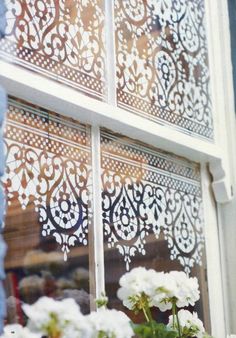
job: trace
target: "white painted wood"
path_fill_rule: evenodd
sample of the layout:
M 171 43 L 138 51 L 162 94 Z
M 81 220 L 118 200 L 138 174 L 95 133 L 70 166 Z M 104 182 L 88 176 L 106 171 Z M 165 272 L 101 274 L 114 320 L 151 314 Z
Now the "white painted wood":
M 227 269 L 227 255 L 228 257 L 227 246 L 228 246 L 225 241 L 226 233 L 228 234 L 229 232 L 228 226 L 224 226 L 223 218 L 224 218 L 222 213 L 223 209 L 220 203 L 217 207 L 217 215 L 219 234 L 219 243 L 220 247 L 221 265 L 222 276 L 223 296 L 224 306 L 225 320 L 226 332 L 229 333 L 231 332 L 231 324 L 230 301 L 232 301 L 232 298 L 230 296 L 230 287 L 229 289 L 230 284 L 228 279 L 229 277 Z M 231 235 L 233 239 L 233 234 L 231 234 Z M 232 280 L 232 275 L 231 277 L 231 282 Z
M 131 113 L 122 109 L 86 96 L 71 88 L 59 83 L 57 83 L 40 75 L 0 60 L 0 80 L 3 83 L 9 94 L 25 99 L 33 103 L 49 109 L 54 110 L 63 115 L 69 116 L 94 126 L 102 126 L 152 145 L 180 156 L 186 157 L 191 160 L 204 163 L 211 163 L 212 174 L 215 181 L 214 188 L 216 200 L 222 203 L 228 201 L 232 197 L 231 192 L 231 187 L 227 162 L 224 155 L 227 154 L 227 149 L 218 146 L 213 143 L 192 137 L 167 126 L 161 125 Z M 218 172 L 222 172 L 222 176 L 219 178 Z
M 186 157 L 194 161 L 207 162 L 214 160 L 221 159 L 221 154 L 213 143 L 192 137 L 167 126 L 161 125 L 136 115 L 118 107 L 114 107 L 108 104 L 86 96 L 73 89 L 22 68 L 0 61 L 0 80 L 4 85 L 8 93 L 57 112 L 78 119 L 82 122 L 97 126 L 103 126 L 111 129 L 116 132 L 119 132 L 167 151 L 173 152 L 177 155 Z
M 116 107 L 116 65 L 115 42 L 115 36 L 114 13 L 114 1 L 109 0 L 105 0 L 105 25 L 106 29 L 105 30 L 106 34 L 105 39 L 106 39 L 105 43 L 106 49 L 106 64 L 107 96 L 107 102 L 112 105 Z
M 226 337 L 225 317 L 224 306 L 223 293 L 222 278 L 221 261 L 219 243 L 219 238 L 217 221 L 216 208 L 214 199 L 212 194 L 210 178 L 205 165 L 202 165 L 201 169 L 202 179 L 203 205 L 204 209 L 205 229 L 206 252 L 207 260 L 207 268 L 208 288 L 209 292 L 210 314 L 211 320 L 212 334 L 215 338 L 219 338 Z
M 223 278 L 224 288 L 224 297 L 226 314 L 227 316 L 226 320 L 227 326 L 227 333 L 236 332 L 236 296 L 235 292 L 236 278 L 236 258 L 235 254 L 236 240 L 235 232 L 236 208 L 236 197 L 231 202 L 223 205 L 218 205 L 218 218 L 220 233 L 221 244 L 222 266 L 224 270 Z
M 96 127 L 92 127 L 92 155 L 93 189 L 93 241 L 90 243 L 93 245 L 93 249 L 95 278 L 95 294 L 97 299 L 106 294 L 105 293 L 104 266 L 104 255 L 103 234 L 102 211 L 102 206 L 101 193 L 102 189 L 101 184 L 101 169 L 100 161 L 101 163 L 100 148 L 100 132 L 99 127 L 94 126 Z M 90 251 L 90 256 L 92 253 Z
M 234 124 L 234 100 L 232 76 L 232 72 L 229 23 L 227 5 L 227 0 L 210 0 L 205 2 L 206 10 L 206 21 L 209 49 L 209 62 L 211 82 L 211 87 L 213 114 L 214 119 L 215 141 L 217 147 L 221 155 L 220 163 L 217 161 L 211 161 L 210 169 L 213 176 L 213 188 L 217 202 L 222 203 L 230 201 L 233 197 L 232 180 L 232 172 L 230 162 L 234 156 L 232 144 L 236 140 L 232 140 L 232 136 Z
M 211 160 L 210 163 L 209 167 L 210 171 L 213 176 L 214 179 L 212 183 L 213 192 L 217 202 L 220 203 L 224 203 L 228 202 L 232 199 L 234 194 L 231 182 L 231 175 L 230 177 L 228 162 L 227 164 L 225 159 L 222 159 L 218 160 Z
M 211 0 L 205 1 L 207 8 L 207 21 L 210 28 L 210 37 L 209 41 L 210 45 L 209 49 L 212 84 L 214 93 L 213 100 L 217 133 L 217 145 L 222 155 L 222 173 L 213 162 L 210 167 L 215 176 L 215 181 L 212 188 L 219 191 L 215 192 L 215 196 L 219 196 L 217 207 L 218 211 L 218 222 L 220 246 L 222 277 L 224 301 L 225 322 L 227 335 L 236 331 L 236 298 L 235 294 L 236 272 L 236 267 L 235 248 L 236 242 L 235 233 L 236 201 L 235 195 L 236 187 L 236 135 L 234 95 L 232 65 L 231 59 L 230 30 L 227 0 Z M 230 200 L 224 199 L 225 192 L 224 189 L 227 185 L 228 192 L 231 190 L 231 196 Z M 225 179 L 225 185 L 221 185 Z M 229 202 L 223 204 L 221 202 Z

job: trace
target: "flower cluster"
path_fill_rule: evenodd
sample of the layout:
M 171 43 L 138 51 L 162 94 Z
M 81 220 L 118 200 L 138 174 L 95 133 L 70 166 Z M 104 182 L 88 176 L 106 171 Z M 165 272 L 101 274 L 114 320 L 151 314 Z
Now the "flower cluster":
M 70 298 L 61 301 L 57 301 L 47 297 L 42 297 L 33 305 L 23 304 L 23 310 L 28 318 L 27 328 L 17 324 L 5 326 L 4 333 L 0 338 L 40 338 L 44 337 L 51 338 L 130 338 L 136 336 L 142 338 L 158 338 L 162 337 L 169 338 L 211 338 L 205 332 L 203 324 L 196 314 L 183 309 L 189 305 L 193 306 L 199 298 L 199 288 L 197 278 L 190 278 L 183 272 L 173 271 L 169 273 L 158 272 L 139 267 L 125 274 L 120 280 L 120 288 L 118 291 L 118 296 L 126 307 L 136 313 L 142 311 L 146 319 L 146 323 L 133 325 L 127 315 L 120 311 L 107 309 L 106 304 L 108 300 L 105 296 L 96 303 L 102 307 L 96 312 L 92 312 L 88 315 L 83 315 L 74 299 Z M 163 311 L 172 310 L 172 316 L 170 316 L 168 326 L 157 322 L 152 318 L 151 307 L 156 307 Z
M 192 313 L 186 310 L 180 310 L 178 313 L 178 317 L 180 326 L 182 329 L 182 335 L 188 337 L 192 337 L 203 338 L 206 334 L 205 335 L 205 330 L 203 326 L 203 324 L 195 312 Z M 177 329 L 177 324 L 174 320 L 173 316 L 170 316 L 169 319 L 168 327 L 171 329 Z
M 190 305 L 194 305 L 196 301 L 200 298 L 199 287 L 198 282 L 196 278 L 190 278 L 183 272 L 173 271 L 169 273 L 157 272 L 153 269 L 148 270 L 142 267 L 138 267 L 127 273 L 121 277 L 120 282 L 121 287 L 118 291 L 118 297 L 122 300 L 124 305 L 128 308 L 135 311 L 139 310 L 145 300 L 149 307 L 156 306 L 162 311 L 171 310 L 174 302 L 179 309 Z
M 199 287 L 197 278 L 188 277 L 184 272 L 174 271 L 168 273 L 158 272 L 152 269 L 148 270 L 143 267 L 138 267 L 123 275 L 120 280 L 120 287 L 117 293 L 118 297 L 122 300 L 124 306 L 135 312 L 143 311 L 146 319 L 146 324 L 142 324 L 141 329 L 138 326 L 136 333 L 144 332 L 148 333 L 148 329 L 152 330 L 150 337 L 159 337 L 157 330 L 172 330 L 173 335 L 170 337 L 185 338 L 193 337 L 198 338 L 209 337 L 205 332 L 203 324 L 196 314 L 183 309 L 178 311 L 179 308 L 184 308 L 190 305 L 193 306 L 200 297 Z M 162 311 L 171 310 L 174 315 L 170 316 L 168 325 L 164 327 L 162 325 L 158 327 L 153 320 L 150 309 L 155 306 Z
M 82 326 L 84 322 L 82 317 L 83 317 L 76 302 L 72 299 L 65 299 L 61 301 L 57 301 L 51 298 L 46 297 L 42 297 L 33 305 L 23 304 L 23 310 L 29 319 L 28 326 L 33 332 L 40 333 L 44 335 L 55 333 L 53 334 L 56 335 L 67 329 L 68 323 L 80 322 Z M 83 328 L 81 326 L 81 331 Z
M 101 309 L 97 312 L 93 312 L 88 316 L 93 328 L 93 332 L 99 332 L 101 337 L 105 333 L 105 338 L 126 338 L 133 337 L 134 333 L 130 324 L 130 320 L 122 311 L 103 309 Z
M 43 337 L 54 338 L 131 338 L 134 334 L 130 323 L 130 319 L 122 312 L 115 310 L 101 309 L 97 312 L 93 312 L 88 315 L 83 315 L 80 311 L 80 309 L 76 302 L 72 299 L 65 299 L 61 301 L 57 301 L 51 298 L 46 297 L 42 297 L 33 305 L 23 304 L 23 310 L 29 319 L 27 325 L 25 328 L 20 325 L 7 325 L 4 329 L 4 333 L 0 338 L 39 338 Z

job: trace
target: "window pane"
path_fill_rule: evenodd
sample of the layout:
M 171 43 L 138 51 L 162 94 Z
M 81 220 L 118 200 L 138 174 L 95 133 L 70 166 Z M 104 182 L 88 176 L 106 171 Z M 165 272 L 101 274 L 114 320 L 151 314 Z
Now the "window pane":
M 101 138 L 102 178 L 103 219 L 105 247 L 105 268 L 106 290 L 111 302 L 111 306 L 121 308 L 121 303 L 116 297 L 116 292 L 118 288 L 118 280 L 125 272 L 137 266 L 143 266 L 160 271 L 183 270 L 187 273 L 198 278 L 201 291 L 201 300 L 197 304 L 196 309 L 208 329 L 209 323 L 208 298 L 206 277 L 206 264 L 204 244 L 204 225 L 202 205 L 202 197 L 199 165 L 149 147 L 142 145 L 127 138 L 103 131 Z
M 104 98 L 105 79 L 104 72 L 104 19 L 103 0 L 87 0 L 79 1 L 71 0 L 67 1 L 61 0 L 57 1 L 53 0 L 31 0 L 27 1 L 17 0 L 6 0 L 7 10 L 7 21 L 6 38 L 0 41 L 0 55 L 4 58 L 8 59 L 22 66 L 40 73 L 76 88 L 86 93 L 99 98 Z
M 6 148 L 6 174 L 3 180 L 6 190 L 8 201 L 8 207 L 4 235 L 8 248 L 5 264 L 6 272 L 6 285 L 8 316 L 9 321 L 23 321 L 23 314 L 20 306 L 22 302 L 31 303 L 41 296 L 45 295 L 58 298 L 73 297 L 77 300 L 84 312 L 89 312 L 89 254 L 88 250 L 89 232 L 92 217 L 91 206 L 91 158 L 90 129 L 86 126 L 57 114 L 18 100 L 10 99 L 8 117 L 5 136 Z
M 205 24 L 205 15 L 204 0 L 162 0 L 158 1 L 152 0 L 115 0 L 116 50 L 117 74 L 117 95 L 118 105 L 135 113 L 157 122 L 173 126 L 183 132 L 210 140 L 213 140 L 213 129 L 211 109 L 207 47 Z

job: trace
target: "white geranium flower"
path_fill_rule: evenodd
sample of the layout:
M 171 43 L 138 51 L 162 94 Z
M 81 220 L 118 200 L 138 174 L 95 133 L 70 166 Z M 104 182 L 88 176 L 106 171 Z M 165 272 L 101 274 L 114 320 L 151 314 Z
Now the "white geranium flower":
M 6 325 L 4 328 L 4 332 L 2 336 L 1 334 L 1 338 L 41 338 L 41 334 L 40 336 L 39 334 L 30 332 L 28 328 L 24 327 L 23 327 L 19 324 L 13 324 L 9 325 Z
M 152 281 L 156 276 L 156 271 L 151 269 L 149 270 L 143 267 L 139 267 L 133 269 L 125 274 L 121 277 L 119 282 L 121 287 L 117 293 L 118 298 L 120 299 L 127 308 L 132 309 L 134 308 L 139 297 L 141 297 L 144 293 L 148 298 L 151 306 L 152 299 L 153 293 L 153 286 Z
M 62 333 L 62 337 L 60 338 L 94 338 L 93 332 L 94 334 L 93 328 L 90 322 L 89 317 L 90 316 L 83 316 L 83 318 L 80 317 L 77 321 L 70 322 L 64 329 Z
M 172 271 L 172 272 L 161 275 L 158 272 L 156 279 L 152 282 L 156 284 L 155 292 L 153 296 L 153 305 L 158 307 L 162 311 L 170 310 L 174 299 L 176 302 L 176 306 L 180 308 L 185 307 L 189 305 L 193 306 L 200 296 L 199 287 L 198 283 L 197 278 L 189 278 L 184 272 L 178 271 Z
M 28 326 L 34 331 L 39 332 L 43 334 L 47 334 L 46 326 L 48 325 L 53 318 L 56 322 L 58 328 L 62 331 L 69 323 L 74 322 L 78 323 L 83 321 L 83 316 L 80 311 L 80 309 L 76 302 L 72 298 L 65 299 L 61 301 L 57 301 L 51 298 L 47 297 L 41 297 L 37 302 L 32 305 L 25 304 L 22 306 L 23 310 L 29 319 Z
M 172 299 L 177 296 L 178 290 L 177 284 L 175 278 L 168 273 L 156 273 L 156 278 L 154 278 L 152 282 L 153 286 L 153 295 L 152 299 L 153 305 L 157 307 L 162 311 L 170 310 L 172 307 Z
M 178 308 L 185 307 L 191 305 L 193 306 L 197 300 L 199 300 L 200 296 L 199 287 L 198 281 L 196 277 L 192 278 L 188 277 L 184 272 L 177 271 L 173 271 L 169 273 L 170 277 L 174 278 L 177 285 L 177 292 L 175 296 L 177 300 L 176 304 Z
M 123 302 L 124 306 L 132 310 L 138 310 L 144 303 L 144 296 L 146 297 L 145 301 L 149 307 L 156 306 L 162 311 L 171 310 L 174 300 L 179 308 L 195 304 L 195 303 L 199 298 L 199 287 L 197 278 L 190 278 L 183 272 L 177 271 L 173 271 L 169 273 L 157 272 L 152 269 L 148 270 L 143 267 L 138 268 L 135 268 L 121 277 L 120 282 L 121 287 L 118 291 L 117 295 Z
M 129 338 L 134 336 L 134 333 L 131 327 L 130 320 L 127 315 L 120 311 L 114 310 L 101 309 L 97 312 L 92 312 L 89 316 L 88 314 L 89 320 L 94 331 L 93 338 L 100 338 L 99 333 L 103 332 L 109 338 Z
M 181 327 L 183 334 L 187 335 L 190 337 L 203 338 L 205 335 L 205 330 L 202 322 L 198 317 L 197 313 L 195 312 L 192 313 L 186 310 L 180 310 L 178 313 L 179 323 Z M 173 325 L 173 316 L 170 316 L 169 319 L 168 327 L 172 329 L 177 329 L 176 323 L 176 319 L 175 321 L 175 325 Z

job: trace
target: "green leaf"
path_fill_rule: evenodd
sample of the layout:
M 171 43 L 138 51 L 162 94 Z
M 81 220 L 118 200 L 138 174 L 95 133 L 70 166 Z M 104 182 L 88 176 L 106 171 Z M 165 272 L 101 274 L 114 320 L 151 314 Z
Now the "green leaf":
M 151 322 L 142 324 L 133 324 L 133 328 L 136 335 L 140 338 L 176 338 L 178 335 L 179 334 L 175 331 L 170 330 L 163 324 L 159 324 L 154 321 Z

